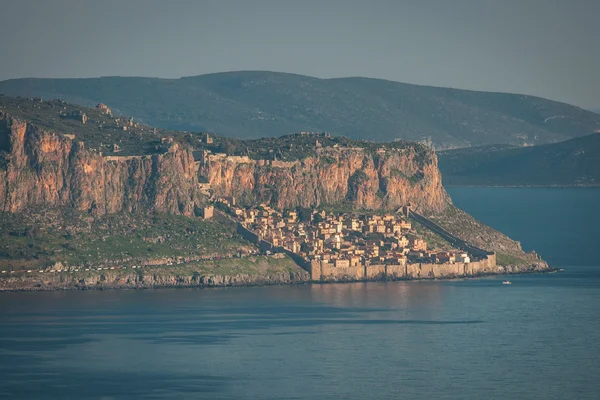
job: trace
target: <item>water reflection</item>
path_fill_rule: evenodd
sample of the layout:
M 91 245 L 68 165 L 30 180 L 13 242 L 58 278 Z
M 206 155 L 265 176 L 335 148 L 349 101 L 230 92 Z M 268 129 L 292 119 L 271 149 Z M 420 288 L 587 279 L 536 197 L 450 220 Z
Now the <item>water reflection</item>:
M 405 307 L 434 308 L 439 307 L 443 297 L 443 293 L 447 288 L 436 282 L 428 282 L 416 281 L 412 282 L 399 281 L 395 282 L 383 282 L 340 284 L 316 284 L 310 286 L 311 301 L 323 303 L 339 307 L 371 307 L 392 308 Z

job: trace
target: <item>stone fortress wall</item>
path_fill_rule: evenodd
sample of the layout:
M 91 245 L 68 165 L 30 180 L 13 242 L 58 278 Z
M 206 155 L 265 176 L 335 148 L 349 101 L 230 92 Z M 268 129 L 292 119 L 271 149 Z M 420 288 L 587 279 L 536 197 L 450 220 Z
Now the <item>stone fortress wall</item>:
M 417 263 L 401 265 L 391 265 L 385 264 L 364 266 L 360 265 L 340 268 L 336 268 L 333 263 L 323 263 L 319 261 L 313 261 L 308 264 L 308 271 L 313 281 L 341 281 L 384 280 L 419 279 L 437 279 L 467 277 L 472 277 L 482 275 L 499 273 L 503 270 L 496 265 L 496 253 L 491 253 L 483 260 L 467 263 L 444 263 L 440 264 L 422 263 Z
M 224 162 L 234 164 L 247 164 L 259 166 L 270 166 L 274 168 L 291 168 L 300 164 L 300 161 L 285 161 L 261 159 L 252 159 L 247 156 L 243 156 L 227 155 L 223 153 L 213 153 L 205 151 L 198 154 L 199 160 L 197 161 L 199 165 L 204 165 L 213 162 Z

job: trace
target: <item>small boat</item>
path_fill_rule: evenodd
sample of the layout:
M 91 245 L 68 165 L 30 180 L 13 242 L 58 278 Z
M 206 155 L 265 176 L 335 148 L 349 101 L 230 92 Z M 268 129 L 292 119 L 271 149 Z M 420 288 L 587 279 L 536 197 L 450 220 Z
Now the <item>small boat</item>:
M 506 280 L 501 283 L 504 285 L 510 285 L 513 283 L 510 281 Z

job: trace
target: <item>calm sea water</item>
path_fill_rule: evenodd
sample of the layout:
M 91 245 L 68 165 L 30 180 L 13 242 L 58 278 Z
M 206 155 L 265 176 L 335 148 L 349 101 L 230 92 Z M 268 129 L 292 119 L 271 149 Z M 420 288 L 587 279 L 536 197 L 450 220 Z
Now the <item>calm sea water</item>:
M 600 242 L 600 188 L 449 188 L 448 190 L 455 204 L 483 222 L 499 230 L 514 239 L 521 241 L 524 249 L 528 251 L 534 250 L 553 266 L 578 265 L 600 265 L 598 249 Z
M 133 398 L 212 399 L 395 399 L 600 399 L 600 266 L 584 265 L 574 256 L 572 263 L 560 264 L 566 271 L 550 274 L 511 276 L 513 286 L 501 285 L 502 277 L 452 281 L 337 284 L 202 290 L 189 289 L 171 290 L 34 293 L 0 293 L 0 397 L 15 399 L 129 399 Z M 498 221 L 509 225 L 510 218 L 522 217 L 518 210 L 533 196 L 529 189 L 498 189 L 490 196 L 487 189 L 452 190 L 456 203 L 467 209 L 468 201 L 478 203 L 484 195 L 492 214 L 505 210 L 509 213 Z M 568 228 L 555 225 L 555 235 L 540 233 L 548 238 L 542 255 L 560 260 L 564 246 L 559 230 Z M 513 230 L 526 247 L 534 243 L 530 228 Z M 572 235 L 590 234 L 583 224 L 572 224 Z M 564 196 L 565 192 L 553 191 L 544 196 Z M 555 211 L 556 216 L 563 213 L 562 201 Z

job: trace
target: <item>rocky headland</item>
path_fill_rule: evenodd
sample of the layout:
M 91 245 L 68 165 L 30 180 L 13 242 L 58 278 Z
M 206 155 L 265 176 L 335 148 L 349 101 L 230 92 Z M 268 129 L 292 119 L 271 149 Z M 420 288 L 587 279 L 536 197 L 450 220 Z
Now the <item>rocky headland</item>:
M 335 210 L 370 212 L 385 210 L 392 212 L 407 204 L 459 236 L 486 250 L 498 252 L 498 264 L 477 270 L 447 271 L 420 266 L 412 272 L 357 277 L 324 279 L 319 281 L 399 279 L 433 279 L 548 270 L 548 266 L 534 254 L 525 254 L 518 243 L 476 221 L 453 206 L 443 186 L 436 153 L 422 144 L 401 141 L 386 143 L 365 142 L 333 137 L 323 133 L 290 135 L 276 139 L 242 141 L 201 134 L 161 131 L 113 116 L 104 109 L 88 109 L 58 101 L 44 102 L 39 99 L 3 99 L 0 103 L 0 211 L 3 244 L 0 248 L 0 290 L 29 290 L 111 288 L 192 287 L 299 283 L 311 281 L 310 274 L 296 264 L 275 260 L 269 268 L 238 268 L 222 273 L 213 265 L 198 260 L 239 257 L 245 260 L 253 245 L 237 235 L 230 221 L 220 220 L 205 221 L 199 217 L 213 197 L 230 197 L 245 205 L 265 204 L 280 210 L 325 207 Z M 69 267 L 59 271 L 52 266 L 61 263 Z M 178 272 L 172 268 L 173 263 L 183 263 Z M 144 269 L 131 270 L 134 265 L 145 265 Z M 163 266 L 165 257 L 172 259 Z

